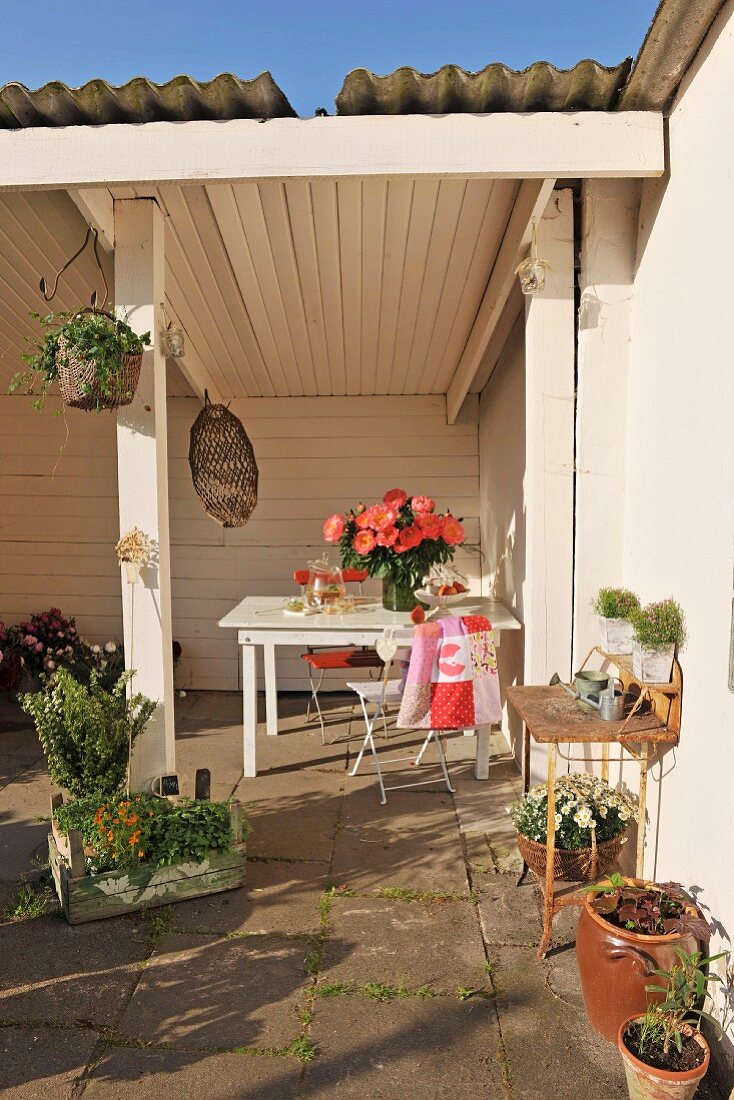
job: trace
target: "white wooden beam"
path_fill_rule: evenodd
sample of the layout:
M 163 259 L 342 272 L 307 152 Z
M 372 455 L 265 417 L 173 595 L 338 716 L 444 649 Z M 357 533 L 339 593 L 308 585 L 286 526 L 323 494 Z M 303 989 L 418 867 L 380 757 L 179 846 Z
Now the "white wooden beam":
M 182 374 L 203 403 L 205 390 L 213 403 L 221 403 L 222 395 L 206 369 L 188 333 L 167 299 L 166 304 L 166 312 L 170 320 L 184 332 L 184 355 L 175 360 Z
M 138 391 L 131 405 L 118 410 L 117 427 L 119 512 L 121 534 L 137 526 L 154 542 L 157 552 L 155 563 L 142 570 L 141 582 L 131 586 L 122 576 L 123 614 L 126 664 L 136 669 L 132 688 L 158 702 L 157 710 L 134 749 L 132 777 L 134 790 L 144 789 L 152 778 L 175 769 L 170 559 L 167 448 L 166 365 L 160 337 L 163 319 L 160 303 L 164 302 L 164 217 L 153 199 L 134 199 L 115 202 L 115 280 L 117 309 L 137 332 L 151 331 L 153 347 L 145 352 Z
M 378 177 L 490 178 L 629 177 L 660 176 L 665 169 L 662 114 L 651 112 L 554 112 L 550 113 L 424 116 L 372 116 L 296 119 L 204 121 L 0 130 L 0 189 L 44 189 L 228 181 L 244 179 Z
M 69 196 L 79 210 L 88 225 L 97 230 L 99 242 L 103 249 L 110 254 L 114 249 L 114 220 L 113 199 L 109 190 L 103 186 L 99 188 L 68 189 Z
M 477 374 L 471 388 L 471 392 L 480 393 L 486 386 L 490 380 L 496 366 L 520 314 L 524 312 L 524 298 L 518 282 L 511 291 L 504 309 L 491 338 Z
M 502 316 L 504 308 L 517 280 L 516 267 L 525 254 L 530 243 L 534 224 L 540 221 L 556 182 L 551 179 L 540 180 L 524 180 L 520 187 L 472 330 L 447 392 L 447 418 L 449 424 L 453 424 L 481 366 L 488 347 Z
M 574 469 L 574 334 L 575 329 L 573 203 L 571 190 L 556 191 L 537 229 L 537 251 L 550 265 L 544 290 L 526 299 L 526 459 L 525 484 L 526 530 L 526 576 L 524 598 L 525 652 L 525 684 L 547 684 L 554 671 L 567 681 L 571 674 L 573 590 Z M 531 765 L 533 783 L 545 774 L 543 747 L 533 751 Z

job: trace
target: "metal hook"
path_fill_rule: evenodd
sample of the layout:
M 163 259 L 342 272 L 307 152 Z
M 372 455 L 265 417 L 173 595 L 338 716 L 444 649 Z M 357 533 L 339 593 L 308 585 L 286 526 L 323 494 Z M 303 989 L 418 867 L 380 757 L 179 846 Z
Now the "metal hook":
M 51 291 L 49 294 L 47 280 L 42 276 L 39 283 L 39 289 L 45 301 L 50 302 L 56 295 L 61 275 L 67 270 L 82 253 L 86 247 L 91 234 L 93 241 L 93 251 L 95 260 L 103 281 L 104 289 L 104 296 L 100 310 L 103 310 L 109 296 L 109 288 L 99 255 L 98 232 L 96 228 L 89 226 L 81 246 L 56 274 Z M 90 301 L 92 310 L 96 310 L 98 298 L 96 290 L 93 290 Z

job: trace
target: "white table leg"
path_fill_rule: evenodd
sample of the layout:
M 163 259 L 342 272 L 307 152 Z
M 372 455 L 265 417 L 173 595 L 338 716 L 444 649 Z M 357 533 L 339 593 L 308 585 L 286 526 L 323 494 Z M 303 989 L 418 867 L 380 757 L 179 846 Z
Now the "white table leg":
M 256 661 L 256 646 L 245 644 L 242 648 L 242 680 L 243 702 L 243 742 L 244 762 L 243 766 L 244 776 L 249 777 L 256 776 L 257 692 Z
M 487 780 L 489 777 L 489 767 L 490 745 L 491 728 L 488 724 L 477 728 L 476 737 L 476 747 L 475 778 L 478 780 Z
M 266 726 L 267 734 L 273 736 L 278 734 L 277 689 L 275 654 L 275 645 L 266 643 L 263 647 L 264 657 L 264 673 L 266 704 Z

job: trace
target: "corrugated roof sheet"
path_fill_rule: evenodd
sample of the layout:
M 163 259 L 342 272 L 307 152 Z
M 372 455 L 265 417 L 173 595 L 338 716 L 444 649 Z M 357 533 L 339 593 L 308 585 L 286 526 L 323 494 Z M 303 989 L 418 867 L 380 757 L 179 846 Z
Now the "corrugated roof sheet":
M 226 72 L 207 82 L 199 82 L 186 75 L 180 75 L 163 84 L 156 84 L 144 77 L 137 77 L 116 88 L 103 79 L 95 79 L 78 88 L 70 88 L 62 82 L 51 82 L 36 90 L 30 90 L 20 83 L 9 83 L 0 88 L 0 129 L 166 121 L 223 120 L 238 118 L 256 118 L 295 117 L 295 111 L 268 71 L 253 79 L 243 80 Z
M 663 110 L 669 106 L 686 72 L 712 24 L 724 4 L 724 0 L 661 0 L 634 65 L 631 76 L 618 101 L 617 110 Z
M 365 69 L 356 69 L 348 74 L 336 101 L 337 113 L 341 115 L 405 114 L 425 114 L 592 110 L 600 111 L 612 109 L 617 96 L 631 69 L 631 58 L 613 67 L 606 67 L 593 60 L 583 60 L 569 70 L 560 70 L 548 62 L 537 62 L 522 71 L 516 71 L 500 63 L 492 63 L 478 73 L 468 72 L 459 66 L 446 65 L 433 74 L 423 74 L 410 67 L 399 68 L 387 76 L 379 76 Z

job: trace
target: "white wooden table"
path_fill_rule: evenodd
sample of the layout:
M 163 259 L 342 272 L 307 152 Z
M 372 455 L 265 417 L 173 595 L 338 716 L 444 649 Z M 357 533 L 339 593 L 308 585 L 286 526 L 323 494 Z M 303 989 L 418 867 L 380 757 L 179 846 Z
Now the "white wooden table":
M 247 597 L 218 622 L 220 627 L 237 630 L 242 653 L 244 776 L 256 776 L 257 687 L 256 658 L 257 647 L 263 648 L 266 703 L 266 726 L 268 735 L 278 735 L 276 660 L 276 646 L 317 646 L 338 647 L 350 645 L 373 646 L 386 627 L 405 627 L 407 639 L 412 632 L 409 614 L 386 611 L 379 600 L 357 607 L 353 612 L 337 615 L 317 614 L 300 617 L 286 614 L 283 609 L 284 597 Z M 499 647 L 502 631 L 520 629 L 521 624 L 503 604 L 489 600 L 468 596 L 463 602 L 450 607 L 450 614 L 483 614 L 493 625 L 495 644 Z M 488 775 L 489 743 L 489 727 L 477 730 L 477 778 L 486 779 Z

